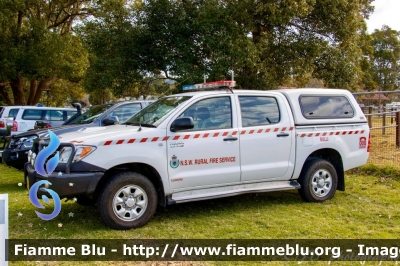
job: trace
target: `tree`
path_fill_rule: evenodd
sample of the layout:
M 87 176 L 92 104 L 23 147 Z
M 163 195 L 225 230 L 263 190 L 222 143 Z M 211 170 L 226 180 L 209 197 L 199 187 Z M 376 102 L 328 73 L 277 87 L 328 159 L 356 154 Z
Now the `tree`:
M 34 104 L 38 102 L 44 90 L 46 90 L 59 79 L 74 81 L 81 79 L 87 66 L 87 54 L 82 45 L 79 37 L 71 33 L 74 20 L 91 13 L 89 3 L 94 1 L 72 0 L 49 1 L 43 0 L 2 0 L 0 6 L 0 93 L 6 100 L 8 104 Z M 12 93 L 12 98 L 5 87 L 10 86 Z M 29 90 L 24 86 L 28 80 Z
M 400 32 L 393 30 L 389 26 L 384 25 L 381 30 L 376 30 L 371 34 L 372 38 L 371 43 L 373 47 L 373 55 L 371 58 L 371 68 L 373 71 L 373 78 L 374 80 L 381 90 L 392 90 L 398 87 L 400 83 Z

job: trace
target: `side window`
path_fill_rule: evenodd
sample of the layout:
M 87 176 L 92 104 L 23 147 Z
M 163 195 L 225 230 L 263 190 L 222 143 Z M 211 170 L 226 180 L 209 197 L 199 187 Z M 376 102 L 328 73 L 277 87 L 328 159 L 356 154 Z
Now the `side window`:
M 354 115 L 354 111 L 347 97 L 343 96 L 301 96 L 299 100 L 303 116 L 308 119 L 324 119 L 347 118 L 352 118 Z
M 8 116 L 9 117 L 16 117 L 19 110 L 20 109 L 10 109 Z
M 232 128 L 232 111 L 230 97 L 219 97 L 215 98 L 211 98 L 203 100 L 197 102 L 187 109 L 179 117 L 192 117 L 194 121 L 194 128 L 191 130 L 204 130 L 217 129 Z
M 42 120 L 42 114 L 43 110 L 33 109 L 25 109 L 22 115 L 22 119 L 25 120 Z
M 260 96 L 239 96 L 239 100 L 241 109 L 242 125 L 244 127 L 255 126 L 259 126 L 278 123 L 280 120 L 280 114 L 278 104 L 274 97 Z
M 113 110 L 107 117 L 108 118 L 112 116 L 114 116 L 118 117 L 120 123 L 122 123 L 129 119 L 131 117 L 142 109 L 140 103 L 131 103 L 133 104 L 128 104 L 120 106 Z
M 48 110 L 46 111 L 45 120 L 50 121 L 64 121 L 63 115 L 63 111 L 53 110 Z

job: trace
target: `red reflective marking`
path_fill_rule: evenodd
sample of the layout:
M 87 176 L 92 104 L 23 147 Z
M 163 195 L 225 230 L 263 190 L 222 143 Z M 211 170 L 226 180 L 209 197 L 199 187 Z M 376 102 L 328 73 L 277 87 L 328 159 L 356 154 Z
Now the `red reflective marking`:
M 103 144 L 106 146 L 107 145 L 109 145 L 113 142 L 111 141 L 107 141 Z
M 155 137 L 150 141 L 154 142 L 158 140 L 159 138 L 160 137 Z
M 245 134 L 246 132 L 246 130 L 243 130 L 243 132 L 242 130 L 240 134 Z
M 326 136 L 327 134 L 327 132 L 324 132 L 322 136 Z
M 249 134 L 253 134 L 255 130 L 250 130 Z
M 227 136 L 228 134 L 228 132 L 224 132 L 222 136 Z
M 217 133 L 214 133 L 213 137 L 217 137 L 219 135 L 218 131 Z
M 316 133 L 316 136 L 319 136 L 320 134 L 321 133 Z
M 205 133 L 203 136 L 203 138 L 207 138 L 209 135 L 209 133 Z
M 169 136 L 165 136 L 163 139 L 163 141 L 167 141 L 169 138 Z
M 302 133 L 301 138 L 305 137 L 305 134 L 303 134 Z
M 354 131 L 349 131 L 349 134 L 352 134 L 353 132 Z
M 282 131 L 284 131 L 288 128 L 286 127 L 284 127 L 283 126 Z
M 125 141 L 123 140 L 118 140 L 116 144 L 119 145 L 117 144 L 121 144 Z
M 270 132 L 270 128 L 269 128 L 265 130 L 266 133 Z
M 360 132 L 358 130 L 354 132 L 354 134 L 358 134 Z
M 140 142 L 146 142 L 148 139 L 149 138 L 142 138 Z
M 362 134 L 366 131 L 362 130 L 361 133 Z
M 174 137 L 173 140 L 177 140 L 181 137 L 178 135 Z
M 190 137 L 190 135 L 186 135 L 185 134 L 184 139 L 189 139 Z
M 279 131 L 279 128 L 275 128 L 274 131 L 275 132 Z
M 130 144 L 134 142 L 135 140 L 136 139 L 131 139 L 127 142 Z
M 200 137 L 200 134 L 195 134 L 194 136 L 194 140 L 195 139 Z
M 260 129 L 256 132 L 258 133 L 262 133 L 263 129 Z
M 336 132 L 335 135 L 340 135 L 340 132 Z
M 290 127 L 289 131 L 290 129 L 290 131 L 294 129 L 294 127 Z
M 346 135 L 347 132 L 345 130 L 342 134 L 342 135 Z
M 313 135 L 313 133 L 309 133 L 308 136 L 308 137 L 312 137 Z

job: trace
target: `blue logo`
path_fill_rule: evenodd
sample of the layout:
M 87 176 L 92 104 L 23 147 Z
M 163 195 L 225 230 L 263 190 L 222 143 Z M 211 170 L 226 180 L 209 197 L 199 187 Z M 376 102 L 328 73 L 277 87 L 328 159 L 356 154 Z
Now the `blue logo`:
M 46 162 L 47 157 L 48 158 L 59 148 L 60 142 L 58 138 L 54 133 L 49 130 L 50 141 L 48 146 L 40 151 L 37 156 L 35 162 L 34 167 L 37 173 L 43 176 L 47 176 L 51 174 L 57 166 L 59 159 L 59 151 L 51 158 Z M 54 211 L 50 214 L 43 214 L 37 211 L 35 211 L 38 217 L 44 220 L 50 220 L 56 217 L 60 213 L 61 209 L 61 202 L 59 197 L 57 193 L 50 189 L 45 188 L 41 188 L 42 191 L 48 192 L 51 196 L 54 202 Z M 32 204 L 38 208 L 45 208 L 39 201 L 37 194 L 38 190 L 41 185 L 52 185 L 48 180 L 42 180 L 37 182 L 30 188 L 29 193 L 29 198 Z M 42 195 L 42 199 L 48 204 L 50 203 L 49 199 L 46 195 Z M 45 164 L 46 163 L 46 171 L 44 168 Z

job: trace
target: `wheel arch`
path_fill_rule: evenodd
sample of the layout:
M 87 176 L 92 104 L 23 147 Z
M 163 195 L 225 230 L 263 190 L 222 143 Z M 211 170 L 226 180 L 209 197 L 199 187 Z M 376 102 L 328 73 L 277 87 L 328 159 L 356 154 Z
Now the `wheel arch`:
M 334 167 L 337 173 L 338 181 L 337 190 L 344 191 L 345 191 L 345 185 L 344 174 L 342 157 L 338 151 L 334 149 L 326 148 L 322 149 L 320 149 L 313 152 L 308 156 L 303 165 L 303 167 L 308 160 L 310 160 L 314 158 L 318 158 L 326 160 L 330 162 Z
M 165 207 L 166 205 L 166 200 L 163 183 L 160 175 L 156 169 L 150 165 L 143 163 L 126 163 L 124 164 L 116 165 L 106 171 L 102 178 L 99 181 L 96 187 L 96 189 L 92 196 L 96 200 L 98 196 L 100 191 L 104 186 L 108 180 L 118 173 L 123 172 L 130 171 L 142 174 L 143 175 L 150 180 L 154 187 L 157 192 L 158 198 L 158 205 Z

